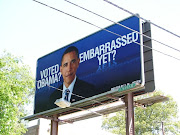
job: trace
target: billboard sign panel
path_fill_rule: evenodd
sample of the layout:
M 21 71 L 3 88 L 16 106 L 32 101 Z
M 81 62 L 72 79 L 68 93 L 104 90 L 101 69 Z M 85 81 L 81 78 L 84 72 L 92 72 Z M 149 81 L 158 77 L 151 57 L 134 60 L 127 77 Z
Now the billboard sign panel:
M 37 63 L 36 78 L 36 83 L 35 104 L 34 113 L 38 113 L 58 107 L 54 102 L 58 99 L 68 97 L 68 101 L 72 103 L 100 94 L 105 93 L 112 90 L 124 85 L 129 84 L 134 84 L 134 82 L 142 83 L 142 61 L 141 59 L 142 47 L 135 43 L 140 43 L 142 37 L 137 33 L 120 26 L 117 23 L 106 28 L 108 30 L 117 34 L 113 34 L 106 31 L 102 30 L 66 46 L 57 50 L 38 59 Z M 139 18 L 133 16 L 131 17 L 119 22 L 120 23 L 136 31 L 140 32 L 140 27 Z M 118 34 L 122 36 L 118 36 Z

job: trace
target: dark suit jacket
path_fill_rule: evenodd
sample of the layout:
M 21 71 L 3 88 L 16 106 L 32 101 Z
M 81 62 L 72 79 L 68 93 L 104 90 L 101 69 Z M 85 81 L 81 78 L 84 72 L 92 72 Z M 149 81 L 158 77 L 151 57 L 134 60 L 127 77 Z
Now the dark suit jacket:
M 70 102 L 72 103 L 83 99 L 85 98 L 79 97 L 77 95 L 82 96 L 86 98 L 90 97 L 96 94 L 93 93 L 96 93 L 95 88 L 93 85 L 81 80 L 80 80 L 77 78 L 75 83 L 71 97 L 71 98 Z M 58 107 L 58 106 L 53 103 L 57 100 L 55 99 L 58 99 L 62 98 L 62 91 L 58 90 L 55 90 L 50 96 L 49 103 L 49 105 L 48 109 L 52 109 Z M 59 88 L 59 89 L 63 90 L 63 86 L 62 84 Z M 74 95 L 75 93 L 76 95 Z

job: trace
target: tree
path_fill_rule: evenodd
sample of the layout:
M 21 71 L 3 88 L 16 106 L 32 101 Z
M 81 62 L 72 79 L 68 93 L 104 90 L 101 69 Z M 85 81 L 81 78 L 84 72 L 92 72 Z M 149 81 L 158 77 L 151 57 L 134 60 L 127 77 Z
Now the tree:
M 171 96 L 167 96 L 169 97 L 169 101 L 162 102 L 160 103 L 156 103 L 150 106 L 148 106 L 145 108 L 139 107 L 135 107 L 134 111 L 135 113 L 135 134 L 148 135 L 156 135 L 162 133 L 163 129 L 165 134 L 173 134 L 180 135 L 180 121 L 177 120 L 178 116 L 178 112 L 177 103 L 174 101 L 173 100 Z M 103 129 L 107 130 L 112 133 L 120 135 L 124 135 L 126 134 L 125 121 L 125 111 L 119 111 L 121 112 L 117 112 L 115 116 L 109 117 L 105 117 L 103 118 L 102 127 Z M 135 100 L 140 99 L 142 99 L 148 96 L 162 95 L 162 92 L 157 92 L 156 90 L 156 92 L 137 97 L 136 98 Z
M 0 58 L 0 134 L 3 135 L 19 135 L 25 132 L 26 130 L 24 125 L 20 120 L 21 117 L 25 116 L 25 112 L 24 105 L 30 102 L 28 97 L 34 93 L 34 80 L 31 74 L 30 69 L 30 68 L 23 63 L 21 59 L 21 58 L 16 57 L 6 52 L 4 52 L 2 56 Z

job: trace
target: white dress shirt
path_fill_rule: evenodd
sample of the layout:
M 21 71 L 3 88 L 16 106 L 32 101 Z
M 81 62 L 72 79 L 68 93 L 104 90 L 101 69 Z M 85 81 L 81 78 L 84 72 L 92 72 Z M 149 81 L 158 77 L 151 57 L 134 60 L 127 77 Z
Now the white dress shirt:
M 70 92 L 68 98 L 69 103 L 70 102 L 71 96 L 73 92 L 74 85 L 76 81 L 76 77 L 77 79 L 76 75 L 74 79 L 72 82 L 67 89 L 66 87 L 63 82 L 63 93 L 62 97 L 64 100 L 65 96 L 65 90 L 68 89 L 69 89 Z

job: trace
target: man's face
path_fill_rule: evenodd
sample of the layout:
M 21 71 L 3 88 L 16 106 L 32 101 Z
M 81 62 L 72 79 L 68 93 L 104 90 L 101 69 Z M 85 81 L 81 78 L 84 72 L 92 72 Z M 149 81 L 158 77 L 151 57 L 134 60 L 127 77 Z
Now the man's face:
M 63 77 L 65 86 L 67 87 L 71 84 L 75 77 L 77 69 L 79 65 L 80 60 L 78 58 L 75 51 L 71 51 L 73 52 L 70 52 L 64 55 L 62 61 L 60 68 L 61 73 Z

